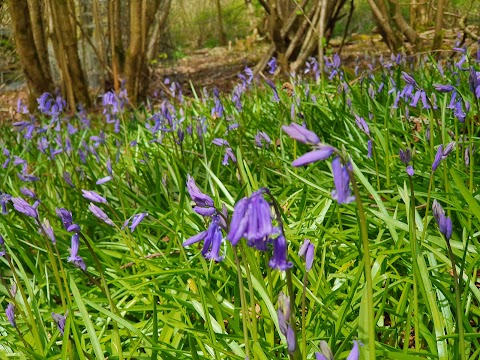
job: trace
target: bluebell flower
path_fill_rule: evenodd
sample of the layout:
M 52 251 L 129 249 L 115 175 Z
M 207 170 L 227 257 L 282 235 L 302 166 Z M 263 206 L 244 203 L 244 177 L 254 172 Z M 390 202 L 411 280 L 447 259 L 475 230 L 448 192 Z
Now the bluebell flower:
M 91 202 L 88 208 L 95 216 L 101 220 L 102 220 L 107 224 L 111 226 L 115 226 L 115 224 L 113 222 L 107 215 L 104 211 L 94 204 L 92 203 Z
M 320 354 L 318 351 L 315 355 L 317 360 L 335 360 L 333 354 L 328 345 L 323 339 L 320 343 L 320 347 L 321 351 Z M 347 360 L 358 360 L 360 357 L 359 342 L 355 340 L 354 339 L 352 349 L 346 359 Z
M 439 227 L 440 232 L 445 236 L 446 240 L 450 240 L 453 231 L 451 218 L 447 216 L 446 216 L 445 212 L 440 204 L 435 200 L 434 199 L 432 206 L 432 211 L 435 219 Z
M 273 244 L 273 252 L 272 256 L 269 261 L 269 266 L 274 269 L 278 269 L 279 270 L 284 271 L 292 267 L 293 263 L 288 260 L 288 248 L 286 240 L 283 234 L 282 233 L 275 239 L 269 239 L 269 242 Z
M 82 196 L 87 199 L 91 201 L 99 203 L 103 203 L 107 204 L 108 203 L 106 199 L 95 192 L 94 191 L 82 190 Z
M 269 70 L 268 72 L 273 75 L 275 72 L 277 68 L 277 59 L 274 57 L 272 57 L 268 62 L 267 64 L 269 68 Z
M 96 185 L 101 185 L 106 183 L 112 180 L 112 176 L 108 176 L 101 178 L 96 181 Z
M 277 314 L 279 326 L 280 330 L 285 337 L 286 335 L 287 343 L 287 348 L 289 353 L 293 353 L 296 348 L 296 341 L 295 334 L 291 325 L 290 299 L 290 298 L 282 293 L 280 293 L 278 299 L 278 307 Z
M 264 132 L 263 131 L 259 131 L 255 136 L 255 142 L 257 147 L 261 147 L 265 145 L 269 145 L 271 142 L 271 140 L 269 136 Z
M 42 226 L 42 228 L 44 232 L 49 238 L 54 245 L 56 244 L 56 238 L 53 229 L 50 224 L 48 220 L 49 219 L 44 219 Z
M 74 186 L 70 173 L 67 171 L 66 170 L 63 174 L 63 178 L 68 185 L 73 188 L 75 188 L 75 184 Z
M 0 257 L 2 257 L 6 255 L 6 250 L 5 243 L 4 239 L 2 235 L 0 235 Z
M 349 172 L 347 166 L 351 166 L 351 164 L 342 165 L 339 157 L 338 156 L 333 159 L 332 164 L 332 169 L 333 177 L 335 188 L 332 192 L 332 198 L 336 200 L 340 204 L 347 204 L 353 202 L 356 197 L 351 195 L 351 190 L 349 185 L 350 179 Z
M 433 84 L 433 86 L 435 89 L 436 90 L 443 93 L 448 93 L 454 90 L 455 89 L 452 85 L 446 84 L 448 85 L 437 84 Z
M 15 209 L 19 212 L 25 215 L 30 217 L 37 218 L 38 216 L 37 210 L 22 198 L 17 198 L 13 197 L 12 196 L 11 201 Z
M 129 227 L 131 232 L 133 233 L 136 228 L 147 215 L 148 217 L 148 213 L 144 213 L 146 212 L 142 213 L 136 214 L 127 219 L 124 223 L 122 227 L 122 231 L 125 227 L 127 227 L 130 221 L 131 221 L 130 227 Z
M 54 312 L 51 313 L 52 318 L 55 322 L 61 334 L 64 335 L 64 331 L 66 322 L 66 316 L 61 315 Z
M 306 265 L 305 264 L 307 273 L 313 266 L 314 254 L 314 245 L 307 239 L 306 238 L 299 250 L 298 254 L 300 257 L 304 257 Z
M 10 201 L 12 197 L 10 194 L 2 193 L 0 195 L 0 202 L 2 210 L 2 214 L 4 215 L 8 214 L 8 211 L 6 206 L 9 201 Z
M 272 101 L 275 102 L 279 102 L 280 100 L 277 89 L 274 83 L 274 82 L 267 78 L 266 77 L 265 81 L 269 87 L 273 90 L 273 94 Z
M 87 267 L 82 257 L 78 255 L 79 245 L 79 236 L 78 232 L 76 232 L 72 235 L 71 240 L 71 242 L 70 255 L 67 261 L 73 263 L 75 267 L 79 268 L 80 269 L 84 272 L 86 272 Z
M 220 250 L 223 238 L 220 217 L 219 215 L 214 215 L 210 224 L 207 230 L 203 231 L 196 235 L 191 237 L 183 243 L 183 247 L 188 246 L 200 241 L 204 241 L 203 247 L 201 253 L 206 259 L 210 259 L 219 262 L 223 260 L 223 256 L 220 255 Z
M 399 153 L 400 160 L 404 163 L 406 167 L 406 171 L 409 176 L 413 176 L 414 174 L 414 170 L 412 166 L 410 165 L 409 164 L 412 158 L 411 151 L 408 147 L 405 151 L 401 150 L 400 148 Z
M 263 198 L 263 193 L 269 190 L 266 189 L 260 189 L 252 194 L 250 197 L 246 197 L 240 200 L 235 204 L 234 211 L 230 224 L 230 229 L 226 238 L 235 246 L 242 237 L 246 238 L 249 242 L 254 243 L 257 241 L 267 241 L 269 236 L 273 233 L 274 227 L 273 229 L 270 207 L 269 203 Z
M 307 144 L 314 145 L 320 145 L 320 140 L 318 136 L 313 132 L 295 123 L 292 123 L 288 126 L 282 125 L 282 130 L 293 139 L 300 142 Z
M 13 304 L 11 303 L 7 304 L 6 313 L 7 318 L 10 323 L 12 327 L 16 328 L 17 327 L 15 317 L 15 308 Z
M 187 190 L 191 198 L 196 205 L 193 209 L 194 211 L 203 216 L 211 216 L 217 212 L 215 208 L 213 199 L 209 196 L 200 191 L 200 190 L 196 184 L 194 179 L 189 175 L 187 177 Z

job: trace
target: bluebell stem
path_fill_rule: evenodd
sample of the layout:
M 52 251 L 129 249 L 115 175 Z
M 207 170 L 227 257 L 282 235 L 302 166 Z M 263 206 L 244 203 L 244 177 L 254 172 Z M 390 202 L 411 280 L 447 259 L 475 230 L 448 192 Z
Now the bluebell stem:
M 305 258 L 306 268 L 307 273 L 313 266 L 314 254 L 314 245 L 309 241 L 311 240 L 306 239 L 303 243 L 299 250 L 298 255 Z
M 352 165 L 348 162 L 346 165 L 342 165 L 339 157 L 338 156 L 333 159 L 332 164 L 332 170 L 335 188 L 332 192 L 332 198 L 336 200 L 340 204 L 347 204 L 353 202 L 356 197 L 351 195 L 351 190 L 349 185 L 350 181 L 349 173 L 347 167 Z
M 95 192 L 94 191 L 82 190 L 82 196 L 88 200 L 99 203 L 108 203 L 107 200 Z
M 14 305 L 11 303 L 10 302 L 7 306 L 6 310 L 5 310 L 7 318 L 10 323 L 12 327 L 16 328 L 17 327 L 15 319 L 15 314 Z
M 52 312 L 51 314 L 52 318 L 56 324 L 61 334 L 64 335 L 64 331 L 66 322 L 66 316 Z M 66 315 L 68 313 L 67 311 Z
M 91 202 L 88 208 L 95 216 L 101 220 L 102 220 L 107 224 L 111 226 L 115 226 L 115 225 L 112 220 L 108 217 L 104 211 L 92 203 Z

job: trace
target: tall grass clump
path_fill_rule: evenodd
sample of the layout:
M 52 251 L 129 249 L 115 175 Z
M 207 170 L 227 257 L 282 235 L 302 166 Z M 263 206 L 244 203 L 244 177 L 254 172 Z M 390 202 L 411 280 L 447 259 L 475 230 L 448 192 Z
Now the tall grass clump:
M 412 58 L 400 55 L 372 60 L 366 68 L 342 69 L 339 56 L 327 60 L 325 74 L 319 74 L 316 59 L 310 59 L 303 74 L 292 75 L 282 86 L 245 68 L 231 94 L 203 90 L 186 99 L 177 83 L 170 83 L 170 91 L 133 109 L 125 92 L 103 94 L 100 114 L 81 109 L 67 113 L 62 97 L 48 93 L 38 99 L 38 113 L 31 113 L 19 102 L 17 120 L 2 122 L 0 246 L 0 349 L 1 357 L 43 359 L 411 359 L 479 359 L 480 290 L 478 285 L 480 212 L 478 184 L 478 125 L 480 82 L 477 59 L 465 49 L 456 47 L 453 58 L 438 61 L 429 56 Z

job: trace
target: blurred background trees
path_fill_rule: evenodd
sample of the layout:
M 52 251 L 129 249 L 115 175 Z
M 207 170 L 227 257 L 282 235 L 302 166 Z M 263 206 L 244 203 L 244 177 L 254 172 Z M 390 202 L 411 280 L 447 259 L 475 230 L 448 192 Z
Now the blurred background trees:
M 463 41 L 467 38 L 478 40 L 479 4 L 468 0 L 411 0 L 407 2 L 394 0 L 127 0 L 0 0 L 0 53 L 20 64 L 32 100 L 46 91 L 54 92 L 58 88 L 73 110 L 77 104 L 90 105 L 95 92 L 126 89 L 131 102 L 135 104 L 147 94 L 151 71 L 158 63 L 181 58 L 188 50 L 217 46 L 236 47 L 248 51 L 261 41 L 268 46 L 254 70 L 262 71 L 271 57 L 276 56 L 279 65 L 278 72 L 298 71 L 310 56 L 318 57 L 321 68 L 326 48 L 334 37 L 341 39 L 341 44 L 354 38 L 355 34 L 379 34 L 392 53 L 403 52 L 412 53 L 420 51 L 441 49 L 445 30 L 453 28 L 460 30 Z M 0 74 L 3 80 L 2 67 L 10 69 L 11 63 L 0 61 Z

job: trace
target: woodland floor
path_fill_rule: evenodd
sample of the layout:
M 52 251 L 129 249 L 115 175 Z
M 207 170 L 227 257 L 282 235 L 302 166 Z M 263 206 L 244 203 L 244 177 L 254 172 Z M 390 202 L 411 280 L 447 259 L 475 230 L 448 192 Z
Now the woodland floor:
M 175 62 L 169 61 L 161 62 L 152 70 L 152 80 L 150 86 L 150 92 L 152 96 L 162 90 L 168 89 L 164 84 L 165 77 L 177 82 L 182 86 L 183 93 L 188 96 L 192 95 L 192 87 L 198 94 L 204 87 L 210 89 L 215 87 L 224 92 L 230 92 L 239 80 L 237 76 L 246 66 L 253 67 L 267 51 L 268 44 L 258 42 L 251 44 L 241 42 L 231 47 L 219 47 L 189 51 L 185 57 Z M 370 35 L 354 35 L 348 38 L 341 51 L 342 65 L 353 69 L 357 60 L 361 64 L 367 62 L 369 58 L 382 54 L 387 56 L 390 52 L 378 34 Z M 0 118 L 13 118 L 18 98 L 26 99 L 27 93 L 24 83 L 15 82 L 14 86 L 7 84 L 0 84 Z M 451 49 L 457 39 L 457 30 L 446 30 L 444 45 L 444 51 L 451 53 Z M 332 39 L 327 54 L 340 52 L 341 39 Z M 433 36 L 433 29 L 420 34 L 420 38 L 428 43 Z M 467 39 L 464 44 L 471 45 L 472 41 Z

